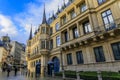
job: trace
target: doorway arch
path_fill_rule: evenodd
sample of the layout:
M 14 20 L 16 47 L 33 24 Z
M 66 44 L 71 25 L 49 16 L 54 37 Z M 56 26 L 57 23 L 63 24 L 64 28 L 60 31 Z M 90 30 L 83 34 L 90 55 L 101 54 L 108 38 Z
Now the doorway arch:
M 53 57 L 52 61 L 54 66 L 54 70 L 55 74 L 57 72 L 59 72 L 60 66 L 60 62 L 58 58 L 59 57 Z

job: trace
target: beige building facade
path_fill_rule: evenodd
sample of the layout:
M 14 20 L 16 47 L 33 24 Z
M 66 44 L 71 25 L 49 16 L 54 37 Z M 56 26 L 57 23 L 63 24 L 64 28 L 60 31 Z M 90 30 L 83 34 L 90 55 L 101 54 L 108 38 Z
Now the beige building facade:
M 6 62 L 6 60 L 8 52 L 5 47 L 1 46 L 0 47 L 0 65 L 2 65 L 2 63 Z
M 28 54 L 27 58 L 29 71 L 34 73 L 36 72 L 35 68 L 37 63 L 41 63 L 41 75 L 44 75 L 45 69 L 49 74 L 49 69 L 51 69 L 49 64 L 54 64 L 54 68 L 53 68 L 55 72 L 58 72 L 62 70 L 86 71 L 96 71 L 100 70 L 105 71 L 113 71 L 117 72 L 120 71 L 120 0 L 69 0 L 68 4 L 63 4 L 62 9 L 58 9 L 57 13 L 50 18 L 49 17 L 48 22 L 46 21 L 45 12 L 44 10 L 43 21 L 41 25 L 40 25 L 38 30 L 35 33 L 34 37 L 32 37 L 32 32 L 31 30 L 29 41 L 28 39 L 26 53 Z

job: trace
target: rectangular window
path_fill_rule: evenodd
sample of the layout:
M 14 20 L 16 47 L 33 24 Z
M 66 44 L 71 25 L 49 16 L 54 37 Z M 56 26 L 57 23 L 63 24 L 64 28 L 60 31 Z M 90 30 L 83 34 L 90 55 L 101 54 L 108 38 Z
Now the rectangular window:
M 56 25 L 56 31 L 58 31 L 60 27 L 60 24 L 58 23 L 56 23 L 55 27 Z
M 105 2 L 107 1 L 105 0 L 98 0 L 98 4 L 100 5 L 104 3 Z
M 41 33 L 42 31 L 43 35 L 46 31 L 45 32 L 45 27 L 40 28 L 42 29 Z
M 70 54 L 67 54 L 67 63 L 68 65 L 72 65 L 72 53 L 68 53 Z
M 108 10 L 102 13 L 102 17 L 105 27 L 105 28 L 107 31 L 115 28 L 116 27 L 114 21 L 111 10 Z
M 95 47 L 94 50 L 96 61 L 97 62 L 104 62 L 105 60 L 104 52 L 103 51 L 103 47 L 101 46 L 99 47 Z
M 50 50 L 53 49 L 53 40 L 54 39 L 50 40 Z
M 115 60 L 120 60 L 120 42 L 112 44 L 112 48 Z
M 83 12 L 87 10 L 87 5 L 84 3 L 80 5 L 80 11 Z
M 46 34 L 49 34 L 49 27 L 46 27 Z
M 66 31 L 64 32 L 65 42 L 69 41 L 68 40 L 68 32 Z
M 56 42 L 57 46 L 60 46 L 61 43 L 60 36 L 57 36 L 56 38 Z
M 45 41 L 41 41 L 41 49 L 45 49 Z
M 82 51 L 78 51 L 77 53 L 76 51 L 77 63 L 79 64 L 83 64 L 84 63 Z
M 54 34 L 53 33 L 52 26 L 50 29 L 50 35 Z
M 83 24 L 84 33 L 86 34 L 92 32 L 92 31 L 89 21 L 85 22 Z
M 49 49 L 49 41 L 46 41 L 46 49 Z
M 79 36 L 78 32 L 77 27 L 75 27 L 72 29 L 73 33 L 73 37 L 74 39 L 79 37 Z
M 67 21 L 66 16 L 63 16 L 62 19 L 62 24 L 65 24 Z
M 72 20 L 76 15 L 75 11 L 73 9 L 70 13 L 70 14 Z

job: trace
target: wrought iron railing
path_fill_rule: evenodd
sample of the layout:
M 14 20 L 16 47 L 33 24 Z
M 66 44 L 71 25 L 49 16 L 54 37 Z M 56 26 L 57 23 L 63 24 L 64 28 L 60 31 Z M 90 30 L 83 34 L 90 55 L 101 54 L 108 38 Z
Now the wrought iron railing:
M 105 32 L 109 32 L 107 31 L 113 30 L 119 28 L 120 28 L 120 19 L 116 19 L 115 21 L 108 24 L 105 24 L 101 26 L 95 27 L 94 30 L 95 34 L 99 34 L 103 32 L 104 33 Z

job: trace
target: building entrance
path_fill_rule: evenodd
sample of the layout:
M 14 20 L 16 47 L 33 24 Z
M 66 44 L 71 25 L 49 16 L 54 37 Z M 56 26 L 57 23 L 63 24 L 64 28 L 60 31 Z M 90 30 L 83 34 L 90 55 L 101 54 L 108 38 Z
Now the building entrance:
M 41 64 L 39 63 L 37 63 L 35 69 L 36 75 L 35 73 L 36 77 L 39 77 L 41 72 Z
M 60 62 L 58 58 L 56 57 L 55 57 L 52 59 L 54 67 L 53 68 L 55 73 L 58 72 L 59 72 L 60 64 Z

